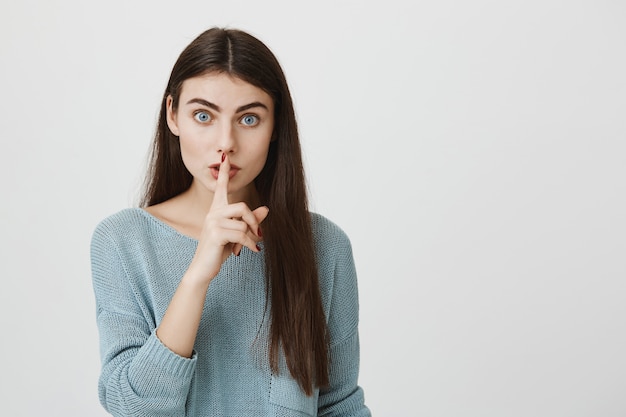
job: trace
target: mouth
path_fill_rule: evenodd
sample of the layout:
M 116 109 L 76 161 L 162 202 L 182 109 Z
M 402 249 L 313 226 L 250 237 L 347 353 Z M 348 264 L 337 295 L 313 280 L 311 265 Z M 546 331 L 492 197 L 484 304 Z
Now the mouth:
M 220 164 L 213 164 L 208 167 L 214 179 L 217 179 L 219 174 Z M 234 164 L 231 164 L 229 174 L 229 179 L 232 179 L 238 172 L 241 168 Z

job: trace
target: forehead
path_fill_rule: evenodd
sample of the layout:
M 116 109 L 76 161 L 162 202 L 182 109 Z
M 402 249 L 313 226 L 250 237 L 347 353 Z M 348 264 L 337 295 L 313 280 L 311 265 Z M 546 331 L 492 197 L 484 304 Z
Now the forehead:
M 195 98 L 200 98 L 225 108 L 236 107 L 258 101 L 264 104 L 269 108 L 273 108 L 273 100 L 265 91 L 239 78 L 223 73 L 210 73 L 190 78 L 184 81 L 181 89 L 180 102 L 183 106 L 188 100 Z

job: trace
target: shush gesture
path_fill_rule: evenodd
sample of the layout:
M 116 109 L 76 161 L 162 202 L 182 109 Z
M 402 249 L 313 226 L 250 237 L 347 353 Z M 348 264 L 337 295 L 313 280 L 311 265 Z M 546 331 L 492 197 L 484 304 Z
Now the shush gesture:
M 267 217 L 269 210 L 266 206 L 259 207 L 252 211 L 245 202 L 229 203 L 228 190 L 230 178 L 231 165 L 227 155 L 223 153 L 212 203 L 209 212 L 206 216 L 196 252 L 190 268 L 196 269 L 199 275 L 210 282 L 218 273 L 223 262 L 232 254 L 238 256 L 244 246 L 254 252 L 260 252 L 261 250 L 257 243 L 262 240 L 262 233 L 260 227 L 261 222 Z
M 217 181 L 211 206 L 203 224 L 195 254 L 170 303 L 157 330 L 157 336 L 170 350 L 184 357 L 191 357 L 208 287 L 220 270 L 222 264 L 231 254 L 238 255 L 244 246 L 254 252 L 261 252 L 257 244 L 261 240 L 260 223 L 268 216 L 269 208 L 262 206 L 252 212 L 245 202 L 229 203 L 228 191 L 232 166 L 227 156 L 223 154 L 217 177 Z

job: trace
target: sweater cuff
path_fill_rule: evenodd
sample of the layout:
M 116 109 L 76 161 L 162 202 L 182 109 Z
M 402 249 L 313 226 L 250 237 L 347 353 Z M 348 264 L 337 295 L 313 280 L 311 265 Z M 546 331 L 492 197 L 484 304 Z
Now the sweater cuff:
M 151 335 L 138 353 L 129 370 L 129 380 L 134 382 L 134 389 L 143 393 L 141 394 L 152 397 L 160 397 L 166 395 L 171 395 L 178 391 L 179 394 L 187 392 L 194 373 L 198 355 L 194 351 L 191 358 L 183 357 L 173 352 L 159 340 L 156 334 L 156 330 L 153 330 Z

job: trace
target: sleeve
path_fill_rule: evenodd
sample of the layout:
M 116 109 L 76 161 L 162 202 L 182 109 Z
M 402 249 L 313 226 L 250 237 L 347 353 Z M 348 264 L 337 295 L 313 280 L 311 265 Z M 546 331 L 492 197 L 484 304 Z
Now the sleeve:
M 357 280 L 351 246 L 347 237 L 342 231 L 335 248 L 337 258 L 334 275 L 332 293 L 328 314 L 328 326 L 331 340 L 330 351 L 329 388 L 321 389 L 318 399 L 318 416 L 367 417 L 371 416 L 370 410 L 364 405 L 364 394 L 362 388 L 358 386 L 359 360 L 358 311 L 359 310 Z
M 137 299 L 118 249 L 113 239 L 108 236 L 106 228 L 100 225 L 93 234 L 91 245 L 92 276 L 96 302 L 97 323 L 100 337 L 100 351 L 102 367 L 98 385 L 100 402 L 108 412 L 115 416 L 184 416 L 186 403 L 195 369 L 196 359 L 195 352 L 192 358 L 184 358 L 174 353 L 160 342 L 155 333 L 154 324 L 150 322 Z

